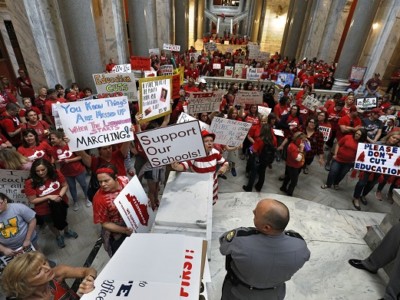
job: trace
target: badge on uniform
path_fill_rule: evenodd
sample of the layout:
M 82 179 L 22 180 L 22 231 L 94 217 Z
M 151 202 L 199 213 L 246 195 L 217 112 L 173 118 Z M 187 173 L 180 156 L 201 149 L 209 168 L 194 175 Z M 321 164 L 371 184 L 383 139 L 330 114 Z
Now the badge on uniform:
M 231 242 L 235 236 L 236 232 L 237 231 L 233 230 L 229 232 L 226 234 L 226 235 L 225 239 L 229 242 Z

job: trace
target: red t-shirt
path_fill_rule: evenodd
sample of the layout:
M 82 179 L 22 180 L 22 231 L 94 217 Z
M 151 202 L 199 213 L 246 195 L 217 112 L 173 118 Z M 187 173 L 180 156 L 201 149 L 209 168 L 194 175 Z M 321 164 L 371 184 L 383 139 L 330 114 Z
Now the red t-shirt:
M 33 106 L 28 110 L 33 110 L 38 116 L 43 113 L 37 108 L 38 107 Z M 25 108 L 21 108 L 19 112 L 19 117 L 22 118 L 20 117 L 25 117 L 25 116 L 27 109 Z
M 60 170 L 64 176 L 73 177 L 77 176 L 86 170 L 82 163 L 81 160 L 67 163 L 63 160 L 68 159 L 75 158 L 76 156 L 74 153 L 69 150 L 69 145 L 64 145 L 66 146 L 53 146 L 52 149 L 52 155 L 54 159 L 59 161 L 60 165 Z
M 286 106 L 282 106 L 279 104 L 274 106 L 274 113 L 279 120 L 283 114 L 284 115 L 288 113 L 289 111 L 289 106 L 285 105 Z
M 96 172 L 97 169 L 101 166 L 105 164 L 112 164 L 116 167 L 118 171 L 118 175 L 123 176 L 127 176 L 127 174 L 126 169 L 124 164 L 125 158 L 122 154 L 120 150 L 119 149 L 114 151 L 113 150 L 112 156 L 110 161 L 107 161 L 99 157 L 92 156 L 91 167 L 92 172 Z
M 355 160 L 358 146 L 358 142 L 354 139 L 353 135 L 346 135 L 341 139 L 339 140 L 338 145 L 338 151 L 336 157 L 336 161 L 343 163 L 353 163 Z
M 342 110 L 338 112 L 336 111 L 334 106 L 331 106 L 327 111 L 328 116 L 327 120 L 331 123 L 332 129 L 333 130 L 338 130 L 338 122 L 340 118 L 346 115 L 344 111 Z
M 39 141 L 47 141 L 47 136 L 45 133 L 46 129 L 48 131 L 50 127 L 50 126 L 46 121 L 42 120 L 38 120 L 37 124 L 36 125 L 32 125 L 29 123 L 25 123 L 20 126 L 24 129 L 28 129 L 29 128 L 33 129 L 37 132 L 39 139 Z
M 287 155 L 286 164 L 290 167 L 297 168 L 301 168 L 304 164 L 304 155 L 302 160 L 298 161 L 296 159 L 300 153 L 299 148 L 295 143 L 291 142 L 288 146 L 287 151 Z
M 338 123 L 339 128 L 338 128 L 336 136 L 337 140 L 340 140 L 343 136 L 347 135 L 351 135 L 353 134 L 352 132 L 344 133 L 340 130 L 340 125 L 342 125 L 349 126 L 354 128 L 362 125 L 362 122 L 360 118 L 359 117 L 353 118 L 352 118 L 348 115 L 341 117 Z
M 14 132 L 20 128 L 21 126 L 19 119 L 16 117 L 12 117 L 5 112 L 3 112 L 2 115 L 2 119 L 0 119 L 0 125 L 5 132 L 8 133 Z M 20 134 L 16 134 L 16 135 L 12 137 L 8 136 L 9 141 L 15 146 L 17 146 L 21 144 L 21 138 Z
M 49 161 L 51 161 L 52 152 L 52 148 L 47 142 L 43 141 L 37 146 L 30 147 L 26 148 L 22 146 L 18 147 L 18 152 L 22 154 L 24 156 L 28 158 L 28 160 L 32 162 L 40 158 L 43 158 Z

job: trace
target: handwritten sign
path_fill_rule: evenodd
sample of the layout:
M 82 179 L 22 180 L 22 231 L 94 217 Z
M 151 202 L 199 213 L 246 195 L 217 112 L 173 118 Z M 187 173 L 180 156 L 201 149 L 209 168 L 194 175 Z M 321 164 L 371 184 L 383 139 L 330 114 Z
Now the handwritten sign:
M 163 45 L 163 49 L 165 50 L 179 52 L 180 50 L 180 45 L 177 45 L 164 43 Z
M 255 57 L 256 61 L 265 62 L 268 60 L 269 60 L 270 54 L 271 53 L 267 52 L 260 51 L 260 53 L 259 51 L 256 59 Z
M 367 68 L 368 67 L 352 66 L 351 70 L 350 79 L 351 81 L 360 82 L 362 81 L 366 72 Z
M 243 77 L 243 70 L 246 70 L 245 66 L 246 65 L 241 63 L 237 63 L 235 64 L 234 73 L 234 78 L 245 78 L 246 74 Z
M 262 104 L 263 102 L 263 92 L 261 91 L 255 91 L 239 90 L 235 97 L 235 104 L 239 105 L 250 104 Z
M 140 113 L 143 114 L 143 121 L 149 121 L 171 113 L 171 104 L 172 78 L 169 76 L 159 76 L 155 78 L 147 78 L 139 80 L 139 84 L 141 97 L 140 102 Z
M 221 69 L 221 64 L 219 63 L 213 63 L 213 69 L 217 70 Z
M 260 46 L 256 44 L 252 44 L 250 43 L 247 45 L 249 53 L 248 58 L 251 59 L 257 59 L 260 51 Z
M 247 68 L 247 73 L 246 78 L 249 80 L 256 80 L 260 79 L 262 74 L 263 74 L 264 70 L 263 68 L 253 68 L 249 67 L 251 68 Z
M 212 52 L 216 50 L 217 50 L 217 46 L 216 43 L 212 42 L 208 42 L 210 43 L 206 43 L 205 42 L 204 47 L 207 52 L 209 51 Z
M 173 65 L 169 64 L 171 65 L 161 65 L 159 71 L 160 71 L 160 75 L 165 75 L 163 76 L 172 75 L 173 73 Z
M 153 49 L 149 49 L 149 55 L 155 55 L 159 56 L 160 54 L 160 49 L 158 48 L 151 48 Z
M 272 109 L 268 107 L 262 106 L 258 106 L 258 112 L 262 115 L 267 116 L 271 113 Z
M 282 73 L 278 73 L 278 74 L 276 82 L 277 85 L 285 86 L 286 84 L 290 84 L 288 85 L 293 86 L 294 79 L 295 75 L 291 73 L 286 73 L 280 72 Z
M 148 57 L 130 56 L 130 62 L 132 70 L 137 70 L 150 71 L 151 69 L 151 65 L 150 58 Z
M 114 203 L 128 228 L 132 228 L 135 232 L 144 233 L 148 233 L 151 229 L 154 222 L 155 217 L 155 213 L 151 206 L 147 195 L 139 181 L 138 177 L 134 176 L 119 194 L 114 201 Z
M 180 93 L 179 95 L 181 85 L 180 82 L 180 74 L 176 74 L 172 76 L 172 99 L 176 99 L 180 98 Z
M 240 146 L 243 142 L 252 124 L 247 122 L 243 122 L 234 120 L 217 117 L 214 117 L 210 127 L 210 129 L 216 136 L 214 143 L 236 147 Z
M 234 71 L 234 67 L 232 66 L 225 66 L 224 73 L 224 77 L 233 77 Z
M 323 134 L 324 142 L 327 142 L 329 140 L 331 132 L 331 128 L 329 127 L 322 126 L 318 126 L 320 132 Z
M 375 144 L 359 143 L 356 156 L 356 160 L 354 164 L 354 168 L 358 170 L 384 174 L 387 175 L 400 176 L 400 152 L 399 147 L 388 146 Z
M 192 92 L 194 93 L 189 93 L 189 101 L 187 106 L 188 108 L 188 113 L 191 114 L 199 113 L 204 112 L 210 112 L 219 111 L 219 107 L 220 105 L 221 99 L 218 95 L 213 93 L 214 92 Z
M 205 130 L 210 131 L 210 127 L 208 124 L 201 121 L 183 112 L 182 112 L 179 117 L 177 121 L 178 124 L 192 121 L 198 121 L 200 126 L 201 130 Z
M 357 108 L 364 109 L 369 109 L 377 107 L 377 98 L 375 97 L 367 97 L 363 98 L 357 98 L 356 100 L 356 104 Z
M 319 106 L 320 108 L 321 104 L 319 100 L 311 96 L 307 96 L 303 101 L 302 104 L 307 108 L 310 110 L 315 111 Z
M 198 121 L 192 121 L 190 122 L 182 123 L 162 128 L 142 132 L 137 134 L 139 141 L 147 156 L 150 163 L 154 167 L 170 164 L 173 162 L 179 162 L 204 157 L 206 154 L 201 135 L 201 130 Z
M 119 64 L 121 65 L 116 65 L 112 68 L 111 72 L 114 73 L 130 73 L 131 71 L 131 65 L 129 64 Z
M 144 76 L 145 78 L 152 77 L 157 77 L 157 72 L 155 71 L 144 71 Z
M 29 204 L 28 200 L 23 192 L 25 181 L 29 176 L 29 171 L 17 170 L 12 170 L 0 169 L 0 190 L 8 196 L 12 200 L 17 203 L 22 203 L 27 205 Z
M 277 136 L 279 136 L 284 137 L 284 133 L 283 130 L 279 129 L 273 129 L 274 134 Z
M 106 73 L 102 74 L 93 74 L 93 77 L 96 88 L 98 94 L 107 94 L 106 98 L 109 98 L 111 93 L 121 93 L 125 96 L 132 101 L 136 101 L 138 100 L 136 84 L 136 80 L 134 74 L 135 73 Z
M 133 135 L 131 131 L 131 120 L 127 97 L 123 96 L 122 97 L 108 98 L 67 103 L 58 104 L 57 108 L 66 136 L 70 139 L 69 147 L 72 152 L 75 151 L 95 148 L 124 142 L 133 140 Z

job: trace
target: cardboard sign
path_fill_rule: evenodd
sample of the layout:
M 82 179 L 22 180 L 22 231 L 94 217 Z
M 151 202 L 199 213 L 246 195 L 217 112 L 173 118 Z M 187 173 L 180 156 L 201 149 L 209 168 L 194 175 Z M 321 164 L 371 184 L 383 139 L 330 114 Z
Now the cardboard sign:
M 123 64 L 119 65 L 116 65 L 112 68 L 111 73 L 130 73 L 131 71 L 131 65 L 129 64 Z
M 254 104 L 262 104 L 263 102 L 263 92 L 261 91 L 255 91 L 239 90 L 235 97 L 235 101 L 233 102 L 237 105 Z
M 232 66 L 225 66 L 224 75 L 224 77 L 233 77 L 234 71 L 234 67 Z
M 163 50 L 173 51 L 178 52 L 180 51 L 180 45 L 168 44 L 164 43 L 163 46 Z
M 147 156 L 149 161 L 153 167 L 156 167 L 170 164 L 173 162 L 179 162 L 204 157 L 206 154 L 202 140 L 200 127 L 198 121 L 192 121 L 190 122 L 177 124 L 163 128 L 145 131 L 146 132 L 136 133 L 140 143 Z
M 363 98 L 357 98 L 356 100 L 356 104 L 357 108 L 362 109 L 371 109 L 377 107 L 377 98 L 375 97 L 367 97 Z
M 328 141 L 330 137 L 331 129 L 330 127 L 320 126 L 318 126 L 320 132 L 323 134 L 324 142 L 327 142 Z
M 253 68 L 249 67 L 251 68 L 247 68 L 247 73 L 246 78 L 249 80 L 256 80 L 260 79 L 262 74 L 263 74 L 264 70 L 263 68 Z
M 70 141 L 68 145 L 72 152 L 82 150 L 96 148 L 102 146 L 106 146 L 133 140 L 134 138 L 130 128 L 132 123 L 128 103 L 127 97 L 123 97 L 107 98 L 58 104 L 57 110 L 60 116 L 64 131 Z
M 25 181 L 29 176 L 29 171 L 17 170 L 12 170 L 0 169 L 0 191 L 8 196 L 12 200 L 16 203 L 21 203 L 29 205 L 28 199 L 26 197 L 23 191 L 24 189 Z
M 188 108 L 188 113 L 192 115 L 197 113 L 208 112 L 212 112 L 219 111 L 219 107 L 220 105 L 221 99 L 218 94 L 216 94 L 212 92 L 192 92 L 194 93 L 189 93 L 189 101 L 187 106 Z
M 207 52 L 209 51 L 212 52 L 216 50 L 217 50 L 217 46 L 216 43 L 212 42 L 208 42 L 210 43 L 206 43 L 205 42 L 204 47 Z
M 184 112 L 182 112 L 178 118 L 177 123 L 177 124 L 182 123 L 188 122 L 191 121 L 198 121 L 200 126 L 201 130 L 205 130 L 210 131 L 210 126 L 207 124 L 189 115 Z
M 170 76 L 159 76 L 155 78 L 147 78 L 139 80 L 140 93 L 141 97 L 140 102 L 140 113 L 144 115 L 142 121 L 149 121 L 171 113 L 171 107 L 172 77 Z
M 205 260 L 205 247 L 206 243 L 202 238 L 175 234 L 138 233 L 126 238 L 118 250 L 96 278 L 93 291 L 82 296 L 81 300 L 92 300 L 96 299 L 113 300 L 127 299 L 132 300 L 176 299 L 199 300 L 201 276 Z
M 109 97 L 111 97 L 107 94 L 114 93 L 121 93 L 125 96 L 132 101 L 137 101 L 138 99 L 136 84 L 136 81 L 134 73 L 105 73 L 103 74 L 93 74 L 93 77 L 96 88 L 98 94 L 105 94 Z
M 271 113 L 272 109 L 268 107 L 262 106 L 258 106 L 258 112 L 262 115 L 267 116 Z
M 359 143 L 358 146 L 355 163 L 354 164 L 354 169 L 376 173 L 379 173 L 387 175 L 400 176 L 400 148 L 398 147 L 388 146 L 375 144 Z
M 135 56 L 131 56 L 130 59 L 131 68 L 132 70 L 149 71 L 151 70 L 151 62 L 149 57 L 143 57 Z
M 311 96 L 307 96 L 303 101 L 302 104 L 307 108 L 310 110 L 314 111 L 319 107 L 321 107 L 321 102 L 317 99 Z
M 149 49 L 149 55 L 155 55 L 159 56 L 160 54 L 160 49 L 158 48 L 151 48 L 153 49 Z
M 251 123 L 233 120 L 218 117 L 214 117 L 210 127 L 210 129 L 216 136 L 214 143 L 236 147 L 240 146 L 243 142 L 248 132 L 252 125 Z
M 155 213 L 151 206 L 147 195 L 139 181 L 138 177 L 134 176 L 119 194 L 114 201 L 114 203 L 128 228 L 132 228 L 135 232 L 144 233 L 148 233 L 151 229 L 154 222 L 155 217 Z
M 174 74 L 173 73 L 173 65 L 161 65 L 159 71 L 160 71 L 160 75 L 164 75 L 165 76 Z
M 278 85 L 284 86 L 287 84 L 289 84 L 292 88 L 295 76 L 295 75 L 291 73 L 286 73 L 280 72 L 282 73 L 278 73 L 277 79 L 275 83 Z
M 367 69 L 367 67 L 352 66 L 351 71 L 351 72 L 349 80 L 357 82 L 361 82 L 363 79 Z

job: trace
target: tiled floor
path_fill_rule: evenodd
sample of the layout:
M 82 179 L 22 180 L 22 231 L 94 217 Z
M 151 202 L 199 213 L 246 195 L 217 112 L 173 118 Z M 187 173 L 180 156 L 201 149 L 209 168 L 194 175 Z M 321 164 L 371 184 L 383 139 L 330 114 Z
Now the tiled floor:
M 270 197 L 282 200 L 291 210 L 291 220 L 289 227 L 301 233 L 307 241 L 312 254 L 311 259 L 287 284 L 287 299 L 377 299 L 381 297 L 384 286 L 381 277 L 353 269 L 345 262 L 352 257 L 365 257 L 370 251 L 363 240 L 367 225 L 379 224 L 385 213 L 390 212 L 391 206 L 387 201 L 376 201 L 373 193 L 368 196 L 369 204 L 363 207 L 361 212 L 354 210 L 351 201 L 356 180 L 347 178 L 340 184 L 340 190 L 323 190 L 319 187 L 326 181 L 327 172 L 315 162 L 311 167 L 308 175 L 301 174 L 293 198 L 281 195 L 279 189 L 281 182 L 277 179 L 284 171 L 284 162 L 275 162 L 272 169 L 267 169 L 266 179 L 262 192 L 244 193 L 241 186 L 246 184 L 244 161 L 239 161 L 236 168 L 238 176 L 233 178 L 229 173 L 226 180 L 220 179 L 220 198 L 214 209 L 212 255 L 210 265 L 213 281 L 210 291 L 212 300 L 219 299 L 222 280 L 225 273 L 223 258 L 218 252 L 217 237 L 224 231 L 235 227 L 252 225 L 252 210 L 259 199 Z M 66 248 L 59 249 L 52 234 L 46 229 L 40 232 L 39 244 L 46 255 L 57 262 L 77 266 L 83 265 L 98 236 L 100 228 L 92 223 L 92 209 L 85 207 L 82 200 L 79 211 L 75 212 L 70 208 L 68 218 L 71 228 L 78 232 L 79 238 L 75 240 L 66 240 Z M 100 271 L 108 259 L 102 247 L 93 264 Z

